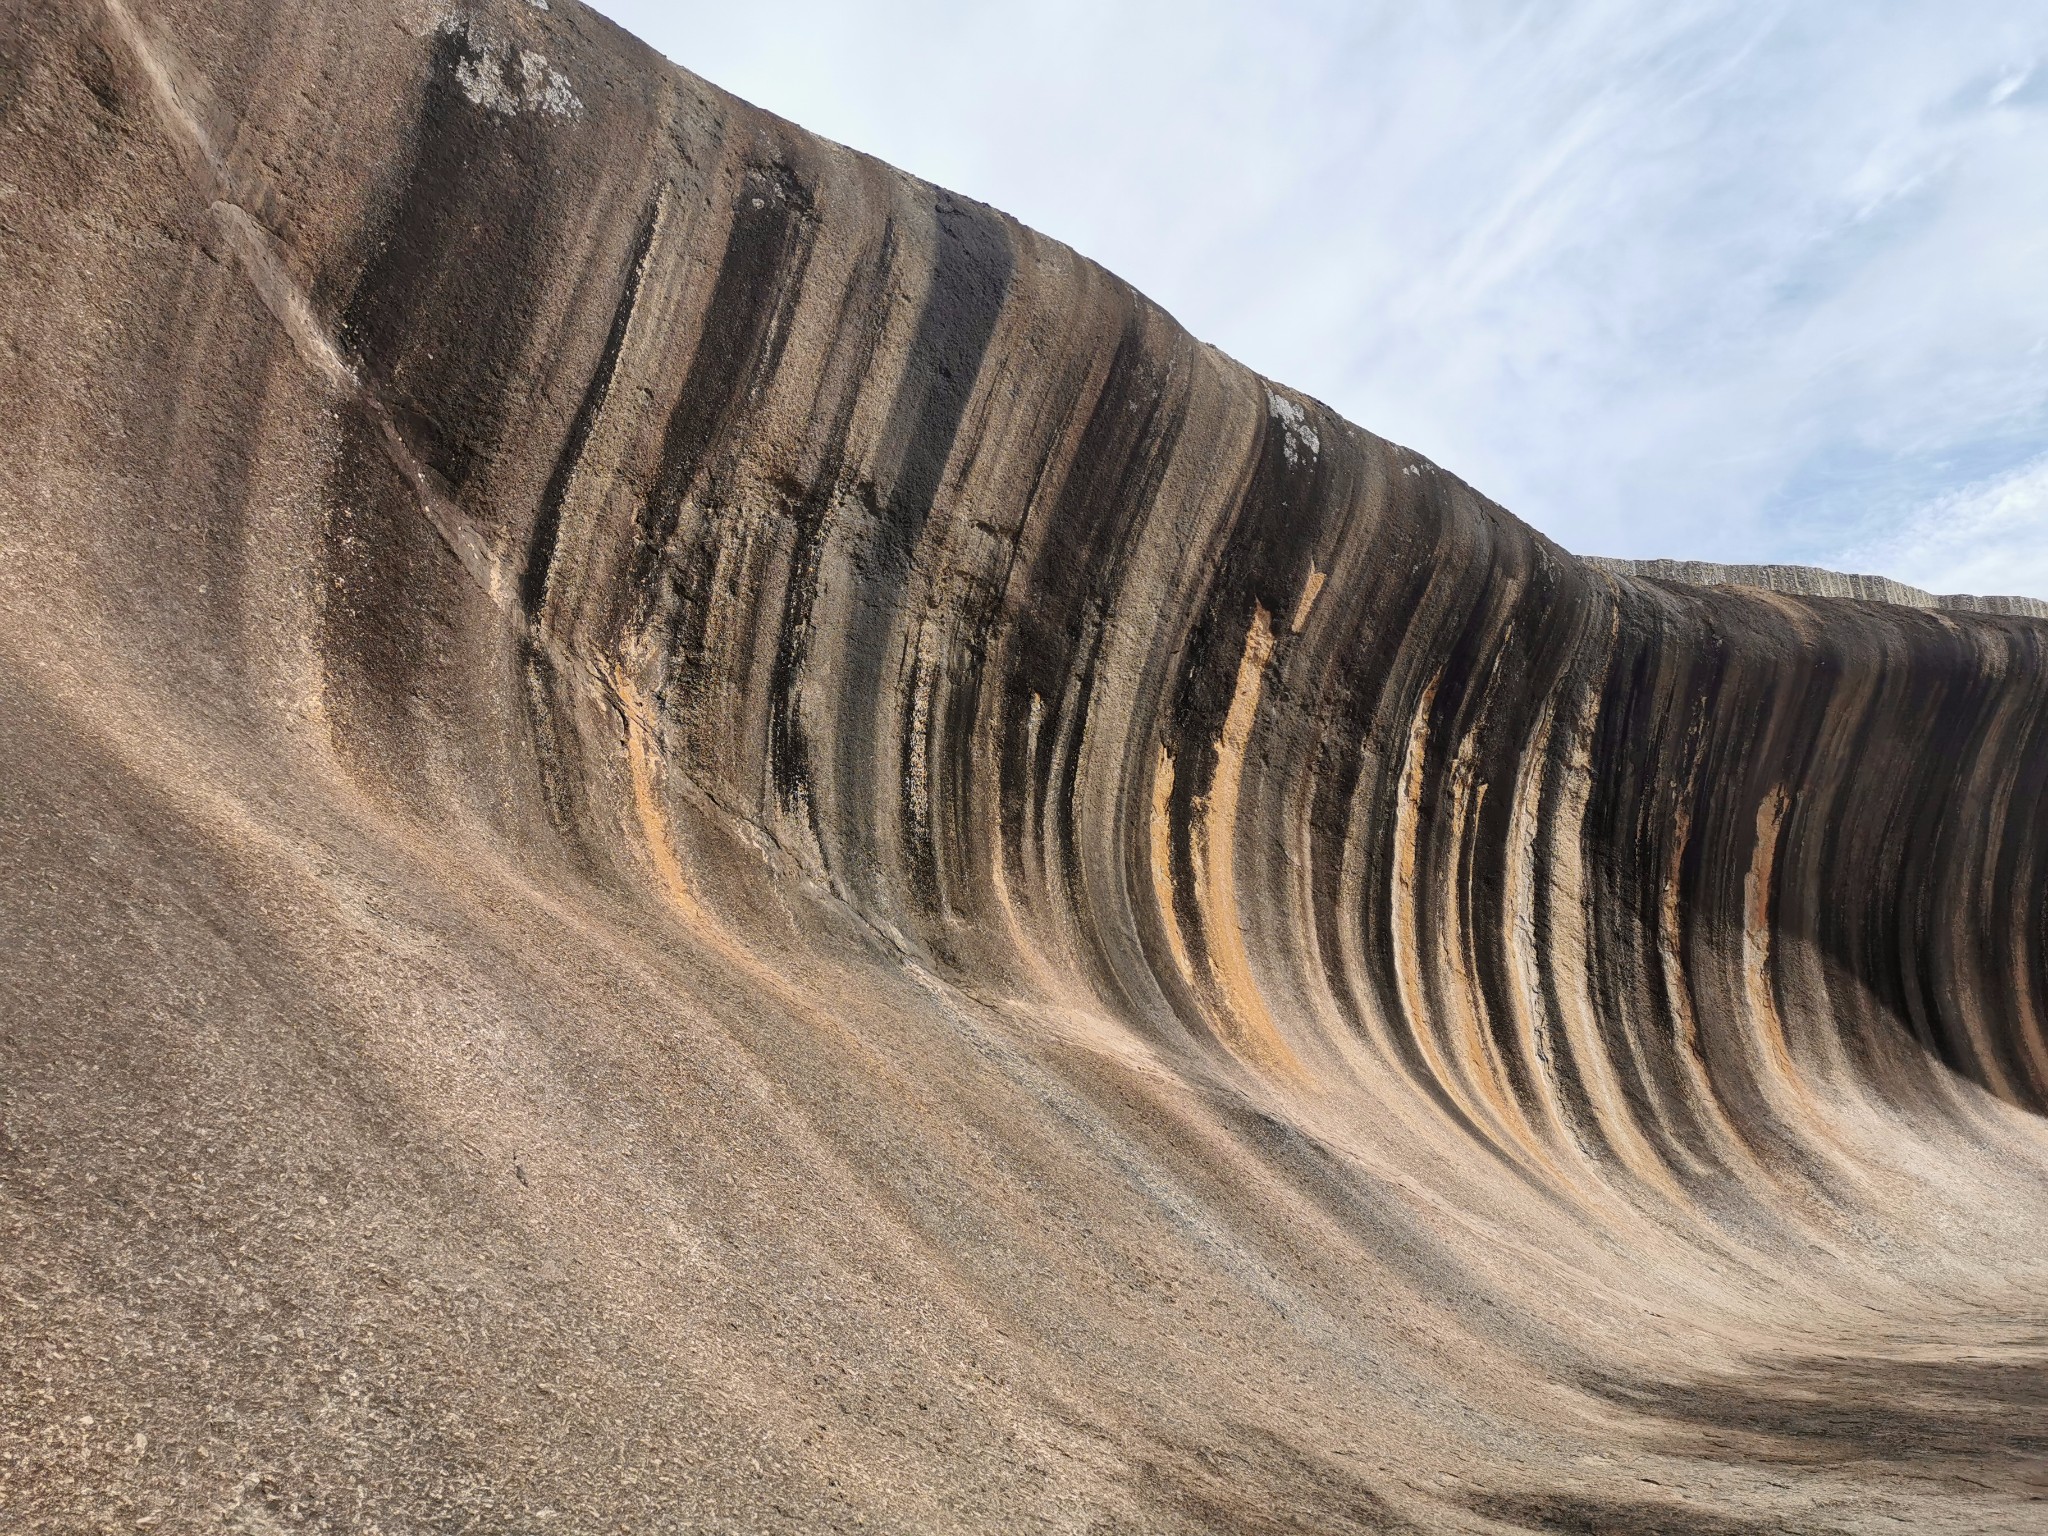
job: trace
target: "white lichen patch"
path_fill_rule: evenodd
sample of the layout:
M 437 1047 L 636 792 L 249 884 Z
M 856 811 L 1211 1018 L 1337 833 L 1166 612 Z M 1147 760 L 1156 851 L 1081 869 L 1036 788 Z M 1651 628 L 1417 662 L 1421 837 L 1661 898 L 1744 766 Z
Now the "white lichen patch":
M 504 115 L 511 115 L 519 110 L 519 97 L 507 88 L 496 56 L 488 51 L 465 55 L 457 60 L 455 67 L 456 80 L 466 96 L 473 104 Z
M 1305 408 L 1298 403 L 1281 396 L 1269 389 L 1267 393 L 1270 413 L 1273 419 L 1281 424 L 1284 433 L 1283 450 L 1287 463 L 1291 466 L 1298 465 L 1304 456 L 1312 458 L 1320 453 L 1320 438 L 1309 422 Z
M 567 76 L 550 64 L 546 56 L 501 38 L 472 18 L 450 17 L 441 24 L 443 34 L 461 40 L 461 53 L 455 64 L 455 79 L 469 102 L 500 115 L 509 116 L 525 111 L 566 120 L 580 116 L 583 106 Z
M 581 112 L 582 104 L 571 89 L 569 80 L 562 72 L 549 66 L 546 56 L 533 52 L 521 52 L 519 56 L 523 87 L 522 100 L 529 108 L 560 117 L 573 117 Z

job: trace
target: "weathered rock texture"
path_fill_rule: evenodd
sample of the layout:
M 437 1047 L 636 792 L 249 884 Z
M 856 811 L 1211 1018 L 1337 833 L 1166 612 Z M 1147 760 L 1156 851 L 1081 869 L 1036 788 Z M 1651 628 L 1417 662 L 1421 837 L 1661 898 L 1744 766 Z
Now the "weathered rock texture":
M 1657 581 L 1577 561 L 1442 471 L 1200 345 L 1121 281 L 995 212 L 816 139 L 677 71 L 571 1 L 7 0 L 0 12 L 0 924 L 0 1522 L 10 1530 L 477 1531 L 2038 1531 L 2048 1525 L 2048 971 L 2048 627 L 2040 619 Z
M 2048 603 L 2036 598 L 1958 594 L 1933 594 L 1886 577 L 1836 572 L 1812 567 L 1781 565 L 1725 565 L 1706 562 L 1666 560 L 1629 560 L 1593 557 L 1585 563 L 1619 575 L 1647 577 L 1696 585 L 1742 585 L 1786 594 L 1851 598 L 1931 609 L 2030 616 L 2048 619 Z

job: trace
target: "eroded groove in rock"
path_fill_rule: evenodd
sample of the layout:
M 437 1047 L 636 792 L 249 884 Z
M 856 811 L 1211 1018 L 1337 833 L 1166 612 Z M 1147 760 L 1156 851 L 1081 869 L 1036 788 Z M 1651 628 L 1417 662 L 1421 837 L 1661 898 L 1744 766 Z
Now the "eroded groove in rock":
M 2027 1530 L 2039 1520 L 2048 1280 L 2048 623 L 2030 600 L 1940 598 L 1830 573 L 1577 560 L 1438 468 L 1202 346 L 1126 284 L 1009 218 L 802 133 L 667 65 L 570 0 L 274 7 L 227 0 L 84 0 L 4 13 L 4 409 L 0 659 L 8 690 L 1 1201 L 10 1222 L 0 1508 L 42 1527 L 615 1528 L 1226 1530 Z

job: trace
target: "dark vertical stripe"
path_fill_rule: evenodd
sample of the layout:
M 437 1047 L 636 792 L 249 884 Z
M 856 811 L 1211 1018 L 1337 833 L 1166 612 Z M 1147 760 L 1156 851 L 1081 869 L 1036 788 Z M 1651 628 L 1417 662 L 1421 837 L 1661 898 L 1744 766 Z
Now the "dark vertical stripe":
M 830 514 L 839 493 L 854 412 L 878 346 L 886 315 L 886 293 L 896 265 L 897 243 L 894 222 L 888 222 L 874 253 L 859 267 L 841 302 L 834 346 L 847 348 L 843 368 L 836 359 L 826 367 L 827 388 L 838 379 L 840 392 L 821 422 L 821 448 L 811 485 L 792 507 L 795 535 L 769 688 L 770 770 L 778 803 L 789 813 L 803 806 L 818 832 L 810 746 L 797 705 L 797 688 L 809 658 L 822 557 Z
M 808 192 L 785 165 L 751 167 L 742 180 L 726 244 L 697 347 L 680 394 L 666 423 L 658 468 L 641 513 L 633 586 L 643 621 L 666 604 L 656 584 L 685 501 L 708 468 L 711 450 L 732 428 L 777 363 L 811 248 L 815 221 Z M 713 552 L 699 549 L 687 556 L 682 585 L 692 587 Z
M 875 856 L 873 821 L 877 709 L 886 662 L 883 650 L 899 611 L 913 551 L 931 511 L 969 399 L 1007 296 L 1015 260 L 1007 231 L 992 210 L 939 193 L 936 211 L 935 266 L 901 382 L 882 437 L 883 478 L 869 504 L 877 525 L 856 576 L 860 586 L 851 612 L 836 745 L 835 768 L 845 851 L 865 867 Z
M 435 41 L 433 67 L 412 137 L 414 151 L 402 189 L 384 219 L 341 315 L 343 340 L 373 378 L 423 462 L 459 492 L 498 443 L 519 378 L 520 364 L 561 225 L 550 204 L 554 162 L 573 151 L 574 134 L 534 113 L 500 116 L 468 100 L 457 77 L 463 67 L 498 69 L 500 60 L 446 31 Z
M 878 550 L 883 572 L 902 573 L 932 507 L 960 424 L 1008 292 L 1015 258 L 1002 220 L 987 208 L 939 193 L 936 211 L 937 233 L 934 274 L 920 316 L 907 367 L 882 438 L 882 463 L 894 466 L 881 501 L 882 527 Z
M 1009 675 L 1004 680 L 998 811 L 1005 840 L 1017 849 L 1032 820 L 1052 811 L 1070 903 L 1083 910 L 1072 790 L 1110 608 L 1125 579 L 1130 556 L 1179 439 L 1186 404 L 1184 391 L 1171 387 L 1173 354 L 1153 349 L 1155 311 L 1134 293 L 1124 293 L 1125 324 L 1067 469 L 1044 515 L 1050 528 L 1038 537 L 1037 553 L 1024 577 L 1012 635 L 1005 648 Z M 963 758 L 950 766 L 964 782 L 972 727 L 963 721 L 953 734 Z M 1028 751 L 1034 696 L 1043 708 L 1035 755 Z M 1048 807 L 1049 785 L 1058 776 L 1070 791 Z M 1112 969 L 1097 955 L 1104 984 L 1115 985 Z M 1071 677 L 1073 720 L 1064 718 Z M 1053 762 L 1061 741 L 1067 743 L 1063 761 Z M 951 797 L 958 804 L 967 800 L 964 788 Z
M 558 539 L 563 502 L 591 433 L 609 395 L 639 295 L 660 206 L 658 193 L 645 210 L 629 259 L 626 276 L 599 361 L 587 385 L 567 437 L 545 488 L 530 536 L 520 587 L 521 604 L 529 620 L 537 619 L 545 599 Z
M 1197 805 L 1209 796 L 1218 763 L 1218 748 L 1258 606 L 1266 609 L 1277 642 L 1283 643 L 1289 619 L 1309 576 L 1315 542 L 1335 507 L 1323 449 L 1312 449 L 1279 418 L 1269 400 L 1249 476 L 1207 576 L 1209 584 L 1168 694 L 1171 703 L 1165 730 L 1175 769 L 1170 808 L 1175 899 L 1189 953 L 1203 958 L 1209 952 L 1197 902 L 1192 837 Z M 1318 439 L 1327 446 L 1337 437 L 1335 425 L 1319 407 L 1306 407 Z

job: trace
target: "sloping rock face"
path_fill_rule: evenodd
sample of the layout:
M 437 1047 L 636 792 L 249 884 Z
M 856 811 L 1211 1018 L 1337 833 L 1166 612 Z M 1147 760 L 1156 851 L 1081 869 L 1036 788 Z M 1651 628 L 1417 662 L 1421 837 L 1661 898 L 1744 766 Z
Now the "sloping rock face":
M 1934 594 L 1885 577 L 1843 573 L 1811 567 L 1782 565 L 1724 565 L 1706 562 L 1663 560 L 1628 560 L 1592 557 L 1587 564 L 1621 575 L 1646 577 L 1697 585 L 1738 585 L 1791 594 L 1853 598 L 1929 609 L 2021 615 L 2048 619 L 2048 601 L 2029 597 Z
M 8 0 L 0 18 L 0 1220 L 0 1522 L 10 1530 L 471 1531 L 2038 1531 L 2048 1525 L 2048 624 L 2036 617 L 1661 581 L 1575 560 L 1442 471 L 1200 345 L 1121 281 L 997 213 L 809 136 L 670 67 L 572 1 Z

